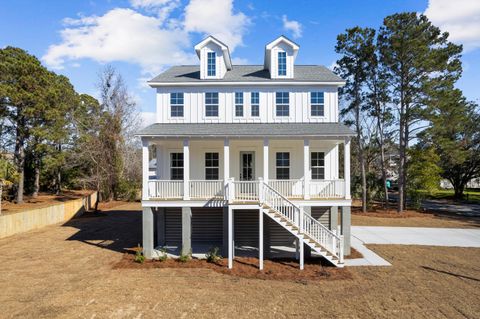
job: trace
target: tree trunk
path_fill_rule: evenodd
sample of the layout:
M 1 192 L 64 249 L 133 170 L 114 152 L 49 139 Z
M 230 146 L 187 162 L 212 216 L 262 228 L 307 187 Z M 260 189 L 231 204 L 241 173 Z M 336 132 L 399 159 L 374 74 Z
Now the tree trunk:
M 56 195 L 60 195 L 61 193 L 61 183 L 62 179 L 61 172 L 61 166 L 60 164 L 57 168 L 56 177 L 56 188 L 55 186 L 56 191 Z M 62 150 L 61 145 L 62 144 L 58 144 L 57 147 L 58 152 L 61 153 Z
M 399 142 L 399 157 L 398 180 L 398 209 L 397 207 L 398 212 L 403 212 L 404 206 L 404 189 L 405 191 L 404 184 L 404 168 L 405 150 L 404 143 L 405 145 L 404 136 L 404 116 L 403 111 L 404 107 L 401 105 L 400 115 Z
M 3 187 L 3 181 L 0 181 L 0 216 L 2 213 L 2 203 Z
M 361 132 L 360 113 L 360 105 L 357 99 L 357 104 L 355 107 L 355 116 L 358 146 L 359 157 L 361 173 L 362 187 L 362 212 L 367 213 L 367 191 L 366 174 L 365 163 L 364 152 L 363 148 Z
M 454 199 L 457 200 L 463 199 L 463 195 L 465 186 L 463 183 L 460 182 L 458 183 L 453 184 L 454 190 Z
M 403 209 L 406 209 L 407 205 L 408 177 L 408 151 L 409 131 L 408 118 L 408 114 L 406 111 L 406 116 L 404 129 L 405 131 L 404 146 L 403 157 L 404 155 L 403 164 L 403 185 L 404 189 L 403 194 Z M 408 109 L 408 105 L 407 108 L 405 109 Z
M 34 187 L 32 195 L 33 198 L 37 198 L 38 196 L 40 185 L 39 186 L 40 180 L 40 171 L 39 162 L 41 162 L 37 159 L 34 160 L 35 165 L 34 170 Z
M 384 193 L 384 208 L 387 208 L 389 200 L 387 184 L 386 170 L 385 163 L 385 154 L 384 145 L 383 132 L 383 128 L 380 115 L 379 116 L 377 121 L 377 125 L 379 134 L 380 156 L 381 154 L 381 164 L 382 178 Z
M 18 180 L 18 184 L 16 200 L 17 204 L 20 204 L 24 202 L 23 198 L 24 188 L 25 155 L 24 144 L 24 138 L 22 130 L 23 130 L 25 125 L 24 120 L 20 119 L 17 123 L 16 134 L 15 154 L 17 165 Z

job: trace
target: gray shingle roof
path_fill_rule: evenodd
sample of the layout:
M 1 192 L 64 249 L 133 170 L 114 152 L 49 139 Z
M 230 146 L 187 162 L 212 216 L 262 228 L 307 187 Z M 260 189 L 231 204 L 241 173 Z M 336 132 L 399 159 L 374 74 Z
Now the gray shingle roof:
M 180 124 L 168 123 L 158 123 L 148 126 L 136 134 L 139 136 L 179 137 L 262 137 L 266 136 L 273 137 L 294 137 L 309 136 L 328 137 L 353 136 L 354 132 L 344 125 L 339 123 L 217 123 L 211 124 L 201 123 L 184 123 Z
M 234 65 L 232 70 L 228 71 L 223 79 L 200 79 L 199 65 L 184 65 L 182 66 L 174 66 L 149 81 L 149 83 L 160 82 L 166 83 L 195 82 L 201 82 L 205 83 L 210 82 L 270 82 L 278 83 L 287 82 L 342 82 L 345 81 L 326 67 L 318 65 L 295 65 L 294 70 L 294 79 L 270 79 L 269 71 L 264 69 L 263 65 Z

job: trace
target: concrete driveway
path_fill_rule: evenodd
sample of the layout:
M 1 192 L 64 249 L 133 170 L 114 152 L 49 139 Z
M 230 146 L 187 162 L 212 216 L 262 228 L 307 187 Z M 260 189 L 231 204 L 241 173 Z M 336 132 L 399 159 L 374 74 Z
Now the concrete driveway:
M 367 226 L 352 226 L 352 236 L 358 239 L 365 244 L 392 244 L 415 245 L 445 246 L 454 247 L 480 247 L 480 229 L 439 228 L 402 227 L 389 227 Z
M 351 231 L 352 236 L 350 245 L 363 255 L 363 258 L 355 259 L 345 259 L 346 266 L 390 266 L 390 263 L 365 246 L 365 244 L 417 245 L 437 246 L 458 247 L 480 247 L 480 229 L 441 228 L 402 227 L 361 226 L 352 226 Z

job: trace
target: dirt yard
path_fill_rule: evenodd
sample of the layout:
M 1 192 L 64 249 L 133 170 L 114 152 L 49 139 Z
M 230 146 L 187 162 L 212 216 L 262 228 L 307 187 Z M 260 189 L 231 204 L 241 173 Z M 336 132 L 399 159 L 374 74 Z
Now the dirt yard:
M 398 213 L 394 208 L 386 210 L 378 207 L 371 208 L 367 213 L 362 213 L 360 209 L 359 204 L 355 201 L 355 205 L 352 209 L 352 225 L 359 226 L 388 226 L 411 227 L 428 227 L 451 228 L 476 228 L 480 227 L 480 217 L 476 216 L 463 215 L 459 214 L 451 214 L 444 212 L 423 211 L 407 210 L 402 213 Z
M 0 240 L 2 259 L 0 270 L 0 301 L 2 318 L 20 317 L 37 318 L 213 318 L 282 318 L 299 317 L 318 318 L 322 317 L 365 318 L 480 318 L 480 249 L 468 248 L 439 248 L 414 246 L 369 246 L 375 251 L 392 263 L 392 267 L 379 268 L 371 267 L 347 268 L 350 278 L 314 281 L 307 280 L 297 281 L 242 278 L 206 269 L 114 267 L 124 258 L 125 252 L 141 242 L 141 215 L 138 204 L 128 204 L 94 215 L 87 215 L 63 225 L 52 226 Z
M 89 190 L 69 190 L 64 192 L 60 195 L 56 195 L 45 193 L 40 193 L 36 199 L 30 196 L 24 196 L 24 203 L 20 204 L 16 204 L 12 202 L 6 201 L 2 201 L 2 214 L 9 214 L 34 209 L 46 207 L 70 200 L 80 198 L 93 192 Z

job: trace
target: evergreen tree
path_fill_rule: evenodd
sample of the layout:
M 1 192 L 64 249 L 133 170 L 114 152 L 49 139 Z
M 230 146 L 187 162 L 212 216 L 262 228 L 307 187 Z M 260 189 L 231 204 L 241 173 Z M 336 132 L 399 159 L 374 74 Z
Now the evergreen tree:
M 398 211 L 402 211 L 405 207 L 408 162 L 407 151 L 411 139 L 415 137 L 417 131 L 421 129 L 421 122 L 424 118 L 424 109 L 429 96 L 440 86 L 445 86 L 445 82 L 452 83 L 458 79 L 461 73 L 461 63 L 459 59 L 462 47 L 448 42 L 448 33 L 441 33 L 440 29 L 432 25 L 426 16 L 412 12 L 395 14 L 385 18 L 379 33 L 378 42 L 381 59 L 392 94 L 392 100 L 398 109 L 399 135 L 399 200 Z

